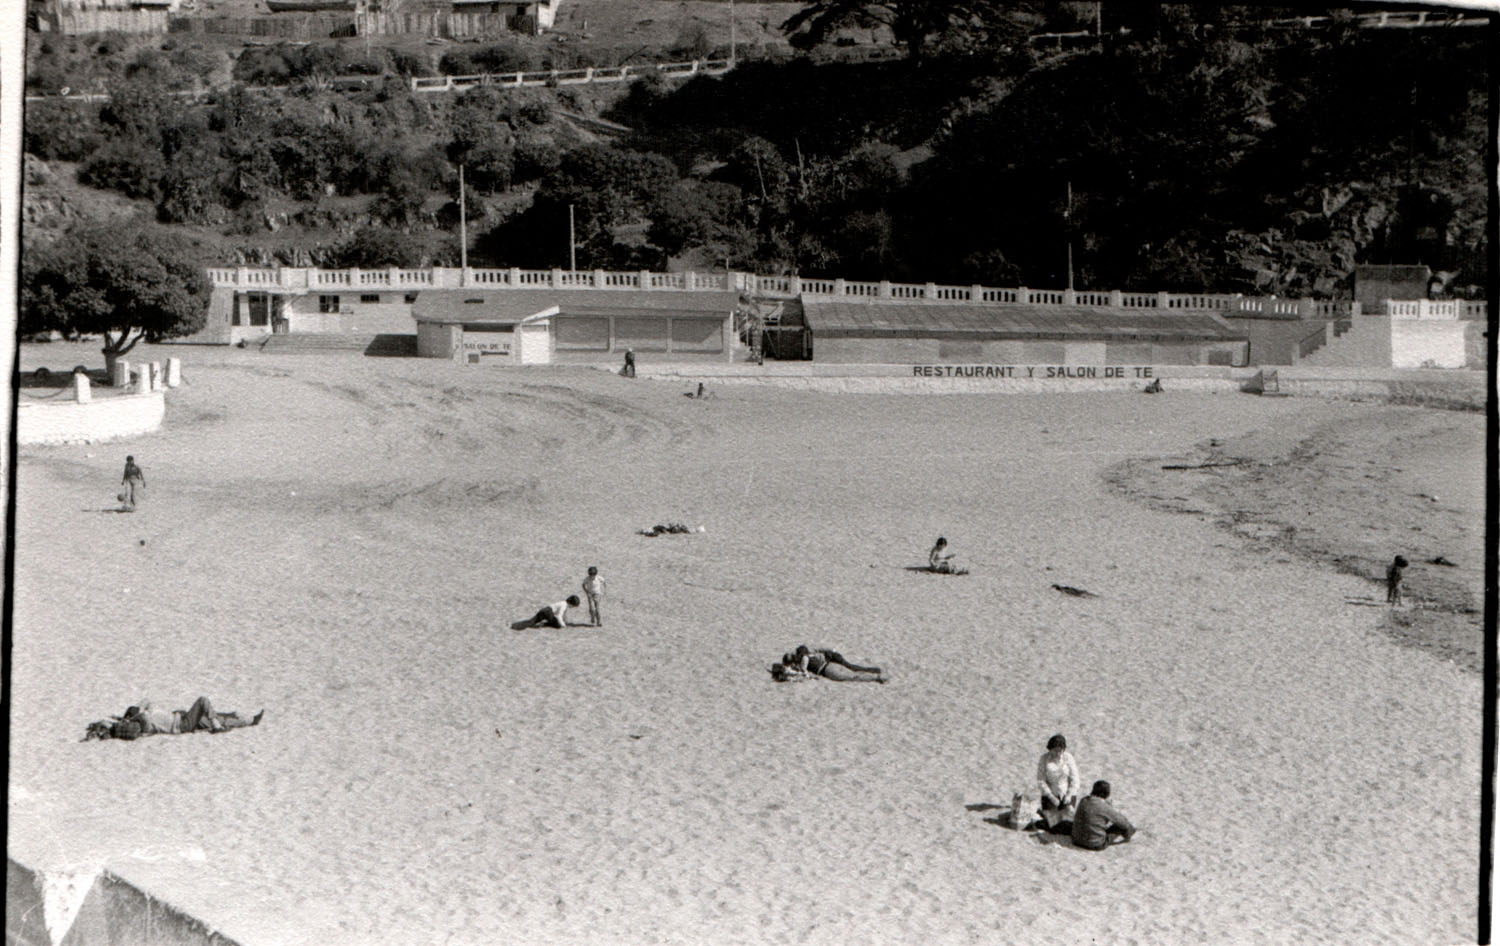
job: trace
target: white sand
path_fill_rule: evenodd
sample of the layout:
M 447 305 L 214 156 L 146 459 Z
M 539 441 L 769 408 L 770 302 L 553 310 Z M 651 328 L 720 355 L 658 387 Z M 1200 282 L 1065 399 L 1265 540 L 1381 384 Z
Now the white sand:
M 1153 511 L 1108 492 L 1100 473 L 1123 458 L 1177 452 L 1200 440 L 1377 416 L 1388 407 L 1233 395 L 826 395 L 729 387 L 699 403 L 679 383 L 626 380 L 586 369 L 484 370 L 426 361 L 163 348 L 187 360 L 163 431 L 122 444 L 22 449 L 20 459 L 11 760 L 10 851 L 33 868 L 100 863 L 247 944 L 1028 943 L 1456 943 L 1475 936 L 1482 678 L 1377 634 L 1378 610 L 1343 603 L 1372 589 L 1358 578 L 1259 555 L 1199 517 Z M 1143 828 L 1134 843 L 1098 854 L 1040 842 L 992 824 L 1055 731 L 1066 733 L 1085 780 L 1111 779 L 1117 804 Z M 146 695 L 180 707 L 202 692 L 224 708 L 268 711 L 260 728 L 224 735 L 81 744 L 83 726 Z M 803 641 L 887 667 L 890 685 L 772 684 L 764 667 Z M 604 630 L 510 632 L 506 624 L 576 589 L 590 563 L 608 580 Z M 109 514 L 125 453 L 135 453 L 150 483 L 138 514 Z M 975 574 L 961 579 L 907 573 L 940 533 Z M 634 530 L 673 519 L 708 526 L 703 536 L 642 539 Z M 1051 583 L 1089 588 L 1097 599 L 1066 598 Z

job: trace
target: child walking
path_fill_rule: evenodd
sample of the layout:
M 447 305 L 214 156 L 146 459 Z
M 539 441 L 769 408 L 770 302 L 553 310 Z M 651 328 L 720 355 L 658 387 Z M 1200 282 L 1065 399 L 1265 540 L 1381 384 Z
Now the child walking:
M 597 627 L 602 626 L 602 621 L 599 602 L 605 587 L 605 581 L 600 577 L 596 566 L 590 566 L 582 586 L 587 599 L 591 624 Z
M 1403 556 L 1397 555 L 1388 569 L 1386 577 L 1387 589 L 1387 603 L 1399 607 L 1402 603 L 1401 583 L 1404 570 L 1409 564 Z
M 144 475 L 140 467 L 135 463 L 133 455 L 126 457 L 123 477 L 120 485 L 127 487 L 120 497 L 121 502 L 125 503 L 125 510 L 133 512 L 136 506 L 138 497 L 138 490 L 143 489 L 145 485 Z

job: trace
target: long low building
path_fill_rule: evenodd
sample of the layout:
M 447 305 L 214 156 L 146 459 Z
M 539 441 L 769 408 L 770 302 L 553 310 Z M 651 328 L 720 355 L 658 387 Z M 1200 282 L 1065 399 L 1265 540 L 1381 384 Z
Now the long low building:
M 803 297 L 801 307 L 814 361 L 830 363 L 897 364 L 940 363 L 1094 365 L 1246 365 L 1248 360 L 1249 337 L 1210 312 L 1100 307 L 824 301 Z
M 733 319 L 738 294 L 725 291 L 516 290 L 496 292 L 439 289 L 420 292 L 410 309 L 416 324 L 418 356 L 457 359 L 470 364 L 571 364 L 619 361 L 627 349 L 640 356 L 678 362 L 733 361 L 738 345 Z

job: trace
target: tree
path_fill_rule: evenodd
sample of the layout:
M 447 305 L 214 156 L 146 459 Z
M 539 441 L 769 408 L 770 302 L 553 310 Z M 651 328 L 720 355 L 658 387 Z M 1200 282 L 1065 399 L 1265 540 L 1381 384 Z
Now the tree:
M 818 46 L 844 27 L 878 25 L 887 27 L 897 42 L 905 46 L 911 58 L 918 58 L 934 43 L 971 49 L 988 44 L 1014 42 L 1024 32 L 1020 25 L 1031 20 L 1041 21 L 1030 11 L 1033 4 L 1008 0 L 893 0 L 889 2 L 872 2 L 868 0 L 814 0 L 785 21 L 781 28 L 792 36 L 792 44 L 806 48 Z
M 66 334 L 95 334 L 103 336 L 106 367 L 112 376 L 116 359 L 130 351 L 143 337 L 153 340 L 190 335 L 204 327 L 208 300 L 212 290 L 199 254 L 184 238 L 155 225 L 134 222 L 92 226 L 66 234 L 50 245 L 29 248 L 22 261 L 21 332 L 28 334 L 58 329 Z

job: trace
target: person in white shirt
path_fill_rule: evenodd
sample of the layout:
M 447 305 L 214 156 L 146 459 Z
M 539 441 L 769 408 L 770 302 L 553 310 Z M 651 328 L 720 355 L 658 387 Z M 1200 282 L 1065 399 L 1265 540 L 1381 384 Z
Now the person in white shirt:
M 1081 781 L 1075 760 L 1067 750 L 1067 743 L 1064 735 L 1056 734 L 1049 739 L 1046 751 L 1038 761 L 1037 782 L 1041 795 L 1041 807 L 1045 818 L 1050 810 L 1058 812 L 1064 817 L 1071 819 L 1073 807 L 1078 803 L 1081 786 Z
M 531 618 L 510 624 L 513 630 L 522 630 L 534 627 L 542 627 L 563 628 L 567 626 L 566 616 L 567 610 L 571 607 L 577 607 L 582 603 L 577 595 L 571 595 L 564 600 L 546 606 L 541 609 Z
M 597 627 L 602 626 L 602 621 L 599 602 L 605 587 L 605 581 L 600 577 L 596 566 L 590 566 L 582 586 L 587 599 L 591 623 Z

